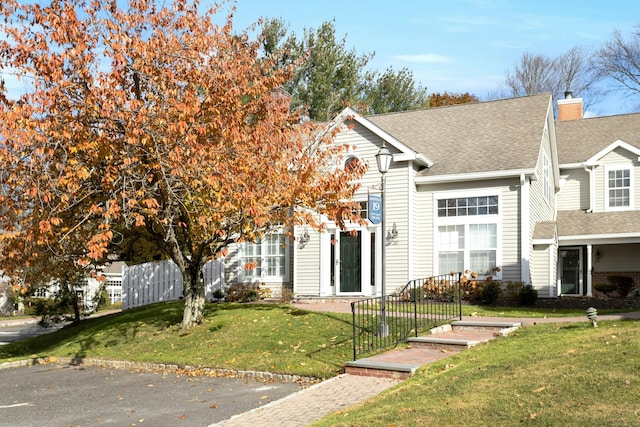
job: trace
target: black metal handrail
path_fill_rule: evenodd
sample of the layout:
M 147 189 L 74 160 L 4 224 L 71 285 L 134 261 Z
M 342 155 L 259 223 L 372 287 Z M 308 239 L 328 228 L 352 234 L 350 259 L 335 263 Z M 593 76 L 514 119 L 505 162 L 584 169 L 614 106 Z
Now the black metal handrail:
M 450 274 L 421 279 L 410 280 L 400 291 L 385 296 L 383 305 L 383 297 L 374 297 L 351 302 L 353 333 L 353 360 L 356 361 L 358 355 L 367 353 L 395 345 L 406 340 L 411 335 L 417 336 L 419 331 L 462 316 L 462 296 L 461 281 L 462 273 L 450 273 Z

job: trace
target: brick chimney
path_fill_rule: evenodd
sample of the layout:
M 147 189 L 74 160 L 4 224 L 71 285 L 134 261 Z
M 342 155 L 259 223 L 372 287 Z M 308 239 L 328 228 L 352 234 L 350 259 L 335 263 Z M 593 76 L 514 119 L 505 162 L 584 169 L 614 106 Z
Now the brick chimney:
M 564 93 L 565 99 L 557 101 L 558 109 L 558 121 L 578 120 L 583 118 L 583 107 L 582 98 L 573 98 L 572 92 L 568 91 Z

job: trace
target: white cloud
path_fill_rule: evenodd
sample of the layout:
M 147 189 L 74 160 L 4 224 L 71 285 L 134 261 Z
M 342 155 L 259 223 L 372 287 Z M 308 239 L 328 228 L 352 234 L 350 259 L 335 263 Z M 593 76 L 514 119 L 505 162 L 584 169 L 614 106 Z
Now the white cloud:
M 412 55 L 397 55 L 393 57 L 400 61 L 408 62 L 413 63 L 432 64 L 437 63 L 450 63 L 454 62 L 453 59 L 442 55 L 434 54 L 416 54 Z

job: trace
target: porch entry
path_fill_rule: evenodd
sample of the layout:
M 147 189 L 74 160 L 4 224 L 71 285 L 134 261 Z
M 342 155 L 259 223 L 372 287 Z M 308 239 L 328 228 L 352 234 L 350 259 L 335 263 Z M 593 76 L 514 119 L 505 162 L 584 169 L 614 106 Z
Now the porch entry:
M 582 295 L 582 248 L 578 247 L 572 248 L 566 247 L 568 248 L 561 248 L 560 253 L 558 271 L 560 275 L 560 291 L 561 295 Z

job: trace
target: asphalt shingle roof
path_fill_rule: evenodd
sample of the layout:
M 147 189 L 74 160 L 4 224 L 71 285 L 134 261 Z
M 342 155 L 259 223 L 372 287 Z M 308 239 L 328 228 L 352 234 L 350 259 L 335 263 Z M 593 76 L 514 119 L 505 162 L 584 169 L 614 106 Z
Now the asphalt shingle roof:
M 570 211 L 558 211 L 557 216 L 558 232 L 560 237 L 572 236 L 576 236 L 628 234 L 636 234 L 640 233 L 640 211 L 636 210 L 612 212 L 599 212 L 589 213 L 579 210 L 574 210 Z
M 556 221 L 543 221 L 537 223 L 535 227 L 533 235 L 533 239 L 554 239 L 556 235 Z
M 527 169 L 535 167 L 545 127 L 545 122 L 550 106 L 550 94 L 539 95 L 479 103 L 463 104 L 415 111 L 368 116 L 367 119 L 415 151 L 424 155 L 434 162 L 433 166 L 420 172 L 421 176 L 428 176 Z

